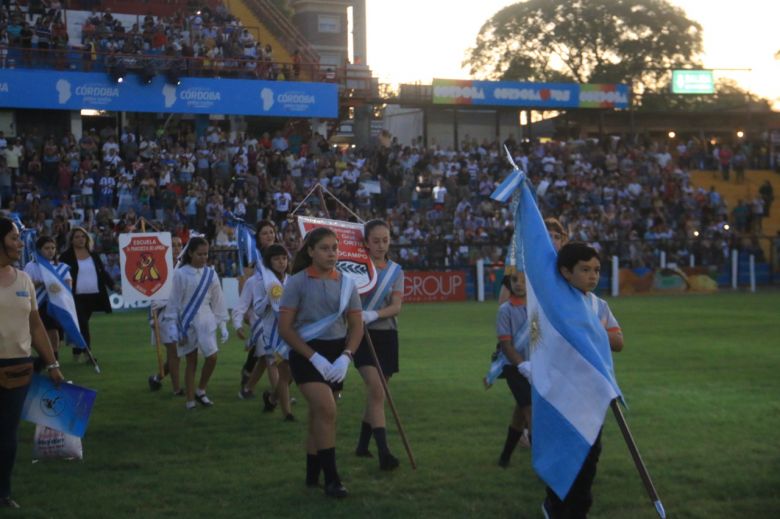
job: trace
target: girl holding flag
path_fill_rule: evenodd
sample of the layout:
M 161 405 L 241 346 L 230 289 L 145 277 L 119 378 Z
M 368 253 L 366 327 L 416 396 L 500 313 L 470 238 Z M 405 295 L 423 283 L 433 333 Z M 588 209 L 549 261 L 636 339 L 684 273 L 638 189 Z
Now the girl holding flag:
M 340 498 L 347 497 L 347 490 L 342 484 L 337 471 L 335 454 L 336 428 L 336 400 L 333 393 L 341 389 L 351 360 L 360 343 L 363 334 L 360 297 L 352 280 L 335 269 L 338 258 L 338 242 L 336 234 L 329 228 L 320 227 L 309 232 L 300 251 L 296 255 L 293 266 L 293 274 L 286 284 L 282 297 L 279 321 L 279 331 L 282 338 L 292 349 L 288 358 L 292 375 L 309 404 L 306 475 L 306 486 L 318 486 L 320 470 L 325 474 L 325 496 Z
M 245 339 L 241 325 L 245 315 L 249 315 L 250 326 L 255 323 L 253 313 L 246 314 L 250 307 L 253 300 L 252 291 L 262 280 L 262 265 L 263 251 L 269 246 L 277 242 L 277 233 L 275 224 L 269 220 L 262 220 L 258 224 L 255 234 L 255 245 L 254 250 L 249 250 L 247 256 L 253 262 L 254 271 L 251 277 L 247 279 L 241 293 L 239 307 L 233 311 L 234 322 L 239 338 Z M 239 396 L 243 398 L 251 398 L 251 394 L 244 393 L 256 366 L 259 366 L 256 383 L 262 375 L 266 367 L 265 363 L 256 364 L 258 357 L 262 355 L 263 346 L 247 342 L 247 357 L 241 371 L 241 386 Z M 269 377 L 273 386 L 276 376 L 276 370 L 269 370 Z M 241 311 L 241 316 L 237 326 L 236 319 L 237 311 Z M 262 341 L 262 333 L 258 336 Z M 245 295 L 244 290 L 249 290 Z M 247 241 L 251 243 L 251 238 Z
M 227 328 L 228 314 L 219 280 L 213 268 L 207 266 L 209 247 L 208 243 L 203 237 L 192 237 L 186 245 L 179 266 L 174 270 L 173 285 L 170 298 L 163 313 L 163 320 L 177 322 L 179 341 L 177 347 L 179 357 L 186 356 L 185 384 L 187 401 L 185 405 L 188 410 L 194 409 L 197 402 L 204 406 L 209 407 L 213 405 L 206 393 L 208 382 L 216 366 L 218 348 L 214 332 L 219 328 L 221 342 L 225 343 L 229 338 Z M 198 351 L 205 359 L 197 389 L 195 385 Z
M 42 260 L 46 260 L 55 274 L 68 289 L 72 289 L 72 280 L 68 265 L 55 261 L 57 249 L 55 240 L 48 236 L 41 236 L 35 243 L 36 256 L 24 266 L 24 272 L 28 274 L 34 283 L 39 314 L 47 332 L 55 357 L 59 359 L 58 351 L 60 340 L 64 337 L 62 325 L 47 312 L 48 290 L 59 291 L 59 286 L 53 284 L 47 288 L 41 269 L 46 268 L 41 265 Z
M 388 224 L 381 220 L 372 220 L 365 225 L 364 232 L 365 246 L 378 271 L 377 286 L 369 293 L 362 295 L 363 312 L 362 317 L 376 351 L 382 373 L 388 381 L 393 374 L 398 372 L 398 341 L 397 318 L 402 306 L 404 280 L 403 271 L 399 265 L 388 259 L 387 254 L 390 243 L 390 230 Z M 398 459 L 391 454 L 387 444 L 384 406 L 385 392 L 371 352 L 364 338 L 355 355 L 354 362 L 364 381 L 367 392 L 367 397 L 356 454 L 360 457 L 373 457 L 368 448 L 372 434 L 376 442 L 381 470 L 394 470 L 399 464 Z
M 160 341 L 165 345 L 167 358 L 163 368 L 163 377 L 170 373 L 173 393 L 176 396 L 183 396 L 184 393 L 180 386 L 180 364 L 177 349 L 178 336 L 177 321 L 168 319 L 162 319 L 167 301 L 168 300 L 156 300 L 152 302 L 150 312 L 156 312 L 159 318 Z M 171 241 L 171 247 L 173 258 L 175 268 L 181 254 L 183 247 L 181 238 L 177 236 L 172 236 Z M 148 381 L 151 391 L 156 391 L 160 389 L 162 384 L 160 374 L 149 375 Z M 150 315 L 150 324 L 153 328 L 153 322 Z
M 267 411 L 273 410 L 278 402 L 281 406 L 286 421 L 294 421 L 290 406 L 289 384 L 292 379 L 288 362 L 290 348 L 280 337 L 278 324 L 280 305 L 287 277 L 289 263 L 287 250 L 282 245 L 274 244 L 264 250 L 263 257 L 263 280 L 253 305 L 254 311 L 262 333 L 269 370 L 269 379 L 274 368 L 278 374 L 273 389 L 273 396 L 268 392 L 264 392 L 263 397 Z M 255 374 L 259 371 L 257 366 L 250 379 L 249 385 L 258 380 Z M 279 360 L 278 365 L 274 364 L 274 358 L 278 354 Z

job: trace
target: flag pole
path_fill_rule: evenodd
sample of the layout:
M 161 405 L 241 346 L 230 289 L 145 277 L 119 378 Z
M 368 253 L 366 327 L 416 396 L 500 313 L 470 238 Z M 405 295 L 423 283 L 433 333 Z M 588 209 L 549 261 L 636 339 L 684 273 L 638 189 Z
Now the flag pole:
M 364 324 L 364 337 L 372 357 L 374 365 L 378 373 L 389 406 L 393 415 L 401 439 L 408 456 L 412 469 L 417 470 L 416 462 L 393 400 L 384 374 L 381 368 L 378 356 L 366 324 Z M 319 195 L 323 205 L 324 211 L 327 217 L 331 218 L 324 200 L 323 191 L 323 187 L 320 185 Z M 347 207 L 332 193 L 326 190 L 324 191 L 343 206 Z M 347 208 L 357 219 L 359 223 L 364 223 L 362 219 L 353 212 Z
M 159 379 L 161 380 L 165 377 L 164 368 L 164 364 L 162 352 L 162 344 L 159 326 L 158 313 L 154 311 L 154 309 L 150 308 L 150 312 L 152 319 L 153 327 L 153 331 L 155 339 L 155 345 L 158 368 Z M 141 232 L 146 232 L 146 225 L 147 223 L 145 218 L 141 217 L 140 221 L 141 227 Z
M 616 398 L 609 404 L 612 410 L 630 453 L 650 498 L 660 518 L 665 519 L 666 513 L 660 498 L 655 488 L 649 473 L 643 461 L 618 402 Z

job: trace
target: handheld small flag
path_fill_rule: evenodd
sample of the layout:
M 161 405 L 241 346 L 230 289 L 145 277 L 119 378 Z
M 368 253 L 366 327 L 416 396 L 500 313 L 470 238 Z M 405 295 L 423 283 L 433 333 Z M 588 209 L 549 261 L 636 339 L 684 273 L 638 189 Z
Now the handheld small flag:
M 64 276 L 43 256 L 35 252 L 35 261 L 39 266 L 41 277 L 46 289 L 47 305 L 47 313 L 61 325 L 69 342 L 73 344 L 79 349 L 87 348 L 87 344 L 80 331 L 73 294 L 70 288 L 65 281 Z

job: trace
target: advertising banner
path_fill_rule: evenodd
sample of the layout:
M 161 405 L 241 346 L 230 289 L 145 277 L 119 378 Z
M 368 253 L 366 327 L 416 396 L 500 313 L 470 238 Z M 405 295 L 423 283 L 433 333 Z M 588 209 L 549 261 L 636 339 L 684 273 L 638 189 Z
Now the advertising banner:
M 62 383 L 58 386 L 54 385 L 49 378 L 34 374 L 22 410 L 22 419 L 39 425 L 46 426 L 65 433 L 80 437 L 84 436 L 96 395 L 94 390 L 67 383 Z
M 119 235 L 120 267 L 123 299 L 127 302 L 167 299 L 173 283 L 173 269 L 174 265 L 171 244 L 171 234 L 167 232 L 161 233 L 128 233 Z
M 589 84 L 567 83 L 551 83 L 463 80 L 433 79 L 433 104 L 488 106 L 509 106 L 552 109 L 567 108 L 628 108 L 630 93 L 629 84 Z
M 114 83 L 107 73 L 94 73 L 40 70 L 0 69 L 0 106 L 11 108 L 55 109 L 72 110 L 91 109 L 115 111 L 166 113 L 255 115 L 262 116 L 337 118 L 338 113 L 338 85 L 327 83 L 182 77 L 179 85 L 168 84 L 163 75 L 157 75 L 149 85 L 143 85 L 130 73 L 122 83 Z
M 619 291 L 621 295 L 680 292 L 715 292 L 718 288 L 716 277 L 718 270 L 705 267 L 685 267 L 681 268 L 647 269 L 619 269 Z
M 466 301 L 466 271 L 404 271 L 404 302 L 427 302 L 460 301 Z
M 371 291 L 375 286 L 377 279 L 375 267 L 367 253 L 364 245 L 363 230 L 363 224 L 318 218 L 298 216 L 298 222 L 301 234 L 304 239 L 308 232 L 318 227 L 327 227 L 335 232 L 339 241 L 339 257 L 336 268 L 345 275 L 349 276 L 354 280 L 359 293 L 363 294 Z

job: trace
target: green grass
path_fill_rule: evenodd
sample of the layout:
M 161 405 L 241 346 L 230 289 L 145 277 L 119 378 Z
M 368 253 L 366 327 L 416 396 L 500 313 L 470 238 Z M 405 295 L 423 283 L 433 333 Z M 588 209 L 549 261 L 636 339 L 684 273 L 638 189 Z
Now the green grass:
M 418 470 L 411 470 L 388 411 L 390 443 L 403 465 L 393 473 L 379 473 L 375 461 L 353 457 L 365 393 L 357 371 L 350 370 L 339 409 L 337 445 L 339 468 L 351 496 L 339 503 L 303 486 L 306 404 L 295 389 L 297 423 L 284 423 L 279 413 L 261 414 L 261 402 L 236 399 L 243 349 L 234 337 L 223 349 L 209 392 L 216 406 L 186 413 L 182 399 L 170 396 L 169 386 L 150 394 L 145 380 L 156 366 L 144 312 L 93 317 L 95 350 L 104 372 L 101 376 L 63 356 L 64 375 L 99 392 L 84 444 L 85 461 L 30 463 L 33 425 L 22 424 L 13 495 L 24 507 L 21 514 L 3 513 L 4 517 L 356 517 L 539 517 L 544 487 L 531 471 L 529 451 L 518 449 L 508 470 L 495 466 L 514 402 L 502 381 L 486 393 L 481 384 L 494 343 L 495 303 L 406 305 L 401 320 L 401 370 L 390 386 L 418 463 Z M 780 373 L 780 318 L 780 292 L 766 292 L 753 295 L 725 293 L 706 296 L 636 297 L 609 301 L 627 337 L 625 351 L 615 356 L 618 378 L 629 405 L 626 415 L 640 449 L 671 518 L 779 517 L 780 511 Z M 602 457 L 594 490 L 595 502 L 591 517 L 650 518 L 655 515 L 611 414 L 606 422 Z

